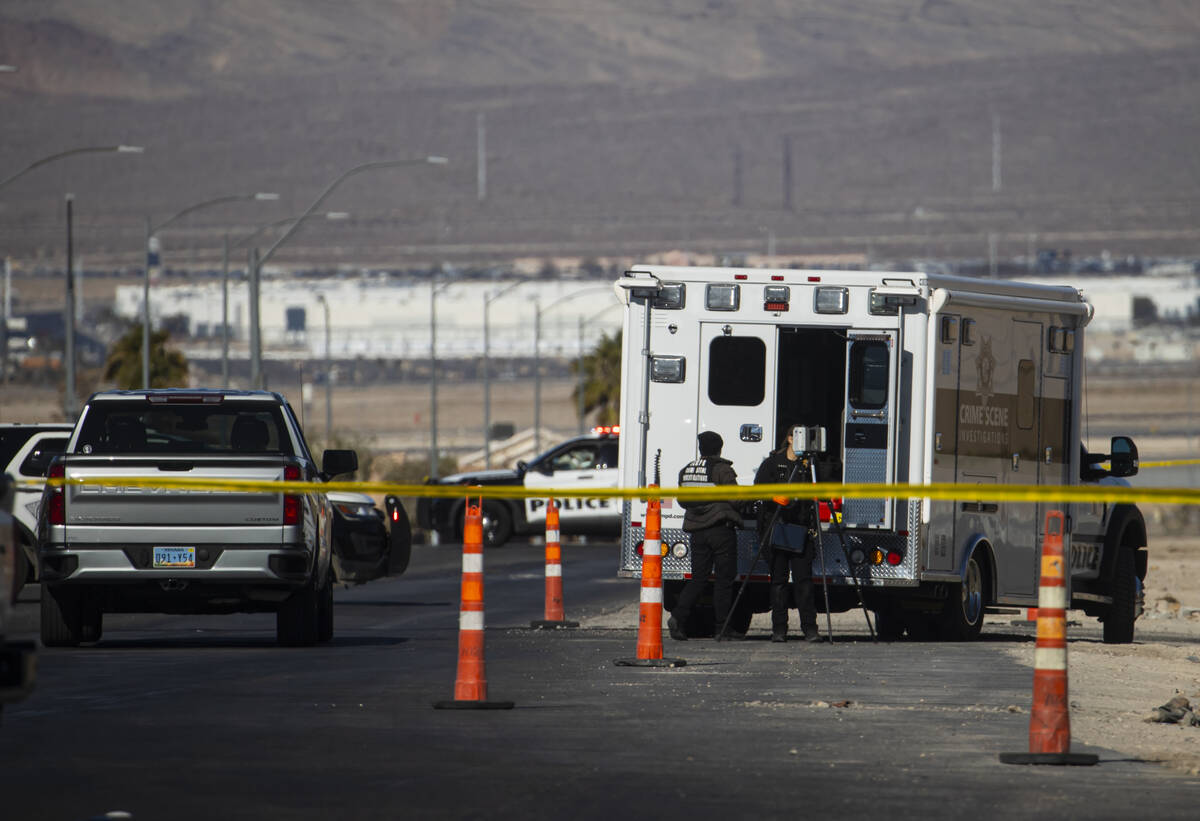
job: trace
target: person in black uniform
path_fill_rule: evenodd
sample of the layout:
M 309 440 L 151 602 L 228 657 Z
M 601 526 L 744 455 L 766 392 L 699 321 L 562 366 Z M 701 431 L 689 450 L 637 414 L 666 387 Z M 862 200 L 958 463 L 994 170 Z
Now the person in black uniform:
M 713 598 L 715 620 L 718 630 L 725 622 L 731 609 L 733 584 L 737 571 L 736 528 L 742 524 L 742 515 L 738 506 L 728 500 L 679 502 L 685 510 L 683 529 L 690 534 L 692 574 L 681 592 L 677 603 L 668 620 L 668 630 L 673 639 L 680 641 L 688 639 L 684 626 L 693 607 L 706 586 L 710 573 L 714 575 Z M 731 462 L 720 457 L 723 446 L 723 439 L 716 432 L 706 431 L 698 435 L 699 458 L 691 462 L 679 472 L 680 487 L 696 487 L 737 484 L 737 478 Z M 740 637 L 744 636 L 730 630 L 726 637 Z
M 805 641 L 819 641 L 812 577 L 812 567 L 819 530 L 819 518 L 815 501 L 811 499 L 790 499 L 781 505 L 778 501 L 769 499 L 762 502 L 758 517 L 758 536 L 761 544 L 765 544 L 770 570 L 770 594 L 772 609 L 772 642 L 784 642 L 787 638 L 789 594 L 787 583 L 789 571 L 792 577 L 792 590 Z M 793 450 L 792 426 L 788 426 L 783 444 L 762 462 L 755 475 L 755 484 L 782 484 L 790 481 L 808 483 L 812 478 L 808 459 L 797 456 Z M 789 525 L 786 537 L 778 525 Z

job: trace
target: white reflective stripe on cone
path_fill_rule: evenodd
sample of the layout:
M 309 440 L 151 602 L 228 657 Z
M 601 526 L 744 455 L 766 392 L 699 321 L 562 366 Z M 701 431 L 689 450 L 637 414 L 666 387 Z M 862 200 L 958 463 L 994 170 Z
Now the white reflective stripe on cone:
M 646 540 L 643 544 L 643 555 L 646 556 L 661 555 L 661 540 Z
M 1061 648 L 1039 648 L 1035 650 L 1035 669 L 1041 670 L 1060 671 L 1066 671 L 1067 667 L 1066 651 Z
M 562 577 L 562 568 L 561 564 L 553 563 L 551 564 L 546 564 L 545 569 L 545 577 Z
M 1050 608 L 1067 609 L 1066 594 L 1066 588 L 1063 586 L 1041 586 L 1039 589 L 1039 608 Z
M 481 553 L 463 553 L 462 569 L 464 573 L 483 573 L 483 557 Z
M 558 542 L 560 539 L 560 533 L 558 529 L 554 530 L 547 530 L 546 533 L 545 538 L 547 542 Z
M 663 600 L 663 596 L 661 587 L 641 587 L 640 603 L 657 603 L 661 604 Z
M 484 630 L 484 613 L 481 611 L 460 611 L 460 630 L 476 630 L 480 631 Z

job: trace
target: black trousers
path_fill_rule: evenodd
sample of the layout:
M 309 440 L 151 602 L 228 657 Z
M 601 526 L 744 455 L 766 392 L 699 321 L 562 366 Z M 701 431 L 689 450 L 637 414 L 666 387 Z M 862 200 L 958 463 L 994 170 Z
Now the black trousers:
M 790 569 L 793 580 L 792 591 L 800 618 L 801 628 L 806 631 L 817 627 L 817 618 L 814 600 L 814 586 L 812 581 L 813 561 L 813 552 L 810 547 L 802 553 L 773 549 L 770 561 L 770 587 L 773 631 L 786 631 L 788 624 L 788 607 L 789 603 L 788 574 Z
M 714 614 L 718 631 L 728 616 L 732 603 L 732 590 L 737 571 L 737 542 L 735 529 L 723 524 L 690 532 L 692 576 L 685 584 L 672 614 L 681 625 L 685 625 L 690 612 L 704 590 L 710 574 L 714 575 L 713 592 Z

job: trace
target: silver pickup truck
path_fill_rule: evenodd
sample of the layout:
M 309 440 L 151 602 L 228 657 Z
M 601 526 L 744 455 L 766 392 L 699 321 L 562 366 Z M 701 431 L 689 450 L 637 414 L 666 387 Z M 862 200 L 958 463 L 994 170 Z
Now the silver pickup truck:
M 145 391 L 107 391 L 92 395 L 83 409 L 64 453 L 51 464 L 47 478 L 86 479 L 89 484 L 45 488 L 38 521 L 38 557 L 41 582 L 41 639 L 46 646 L 71 646 L 100 640 L 104 612 L 208 613 L 275 612 L 279 644 L 305 647 L 331 638 L 333 633 L 331 503 L 324 492 L 256 493 L 106 485 L 104 479 L 176 478 L 325 481 L 357 469 L 357 454 L 348 450 L 325 450 L 320 469 L 311 455 L 293 410 L 280 394 L 263 391 L 161 389 Z

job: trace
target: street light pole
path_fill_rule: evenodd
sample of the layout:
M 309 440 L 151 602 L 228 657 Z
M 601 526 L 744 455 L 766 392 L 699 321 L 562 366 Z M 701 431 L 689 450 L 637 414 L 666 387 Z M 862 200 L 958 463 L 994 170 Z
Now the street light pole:
M 262 376 L 261 345 L 260 332 L 259 267 L 261 263 L 257 247 L 251 247 L 248 252 L 247 269 L 248 273 L 249 331 L 249 340 L 251 356 L 251 371 L 250 380 L 252 389 L 259 389 L 263 387 Z
M 65 329 L 64 352 L 65 381 L 64 413 L 66 421 L 74 421 L 76 392 L 75 353 L 75 345 L 74 332 L 76 319 L 75 310 L 75 292 L 73 270 L 73 194 L 67 193 L 66 199 L 66 296 L 64 322 Z
M 316 211 L 329 195 L 344 181 L 354 175 L 371 170 L 418 164 L 444 165 L 448 163 L 447 157 L 430 155 L 425 157 L 398 160 L 369 162 L 350 168 L 332 181 L 309 207 L 255 263 L 255 269 L 265 264 L 311 214 Z M 252 346 L 251 361 L 261 361 L 261 336 L 256 329 L 251 329 Z M 251 310 L 256 323 L 259 317 L 256 304 Z M 258 271 L 254 270 L 249 273 L 253 281 L 258 280 Z M 253 293 L 251 298 L 257 301 L 257 293 Z
M 333 371 L 331 365 L 331 340 L 330 307 L 325 294 L 320 294 L 316 297 L 323 307 L 324 315 L 324 358 L 326 389 L 325 394 L 325 420 L 326 440 L 327 444 L 332 441 L 332 387 Z
M 221 204 L 240 201 L 275 201 L 279 199 L 279 194 L 270 192 L 257 192 L 249 194 L 228 195 L 207 200 L 188 206 L 157 225 L 152 225 L 150 218 L 146 217 L 145 266 L 143 281 L 143 294 L 142 317 L 143 326 L 142 343 L 142 361 L 143 389 L 151 388 L 151 373 L 150 352 L 151 330 L 150 289 L 152 268 L 161 263 L 160 250 L 153 245 L 157 233 L 187 215 L 202 209 Z
M 527 280 L 519 280 L 492 294 L 484 296 L 483 321 L 483 368 L 484 390 L 484 441 L 485 467 L 491 468 L 490 433 L 491 425 L 490 416 L 491 412 L 490 403 L 490 336 L 489 313 L 491 303 L 506 293 L 525 283 Z
M 222 270 L 221 286 L 222 296 L 221 328 L 222 344 L 222 354 L 221 367 L 222 387 L 229 388 L 229 296 L 228 289 L 229 267 L 229 254 L 230 248 L 228 232 L 223 237 Z

